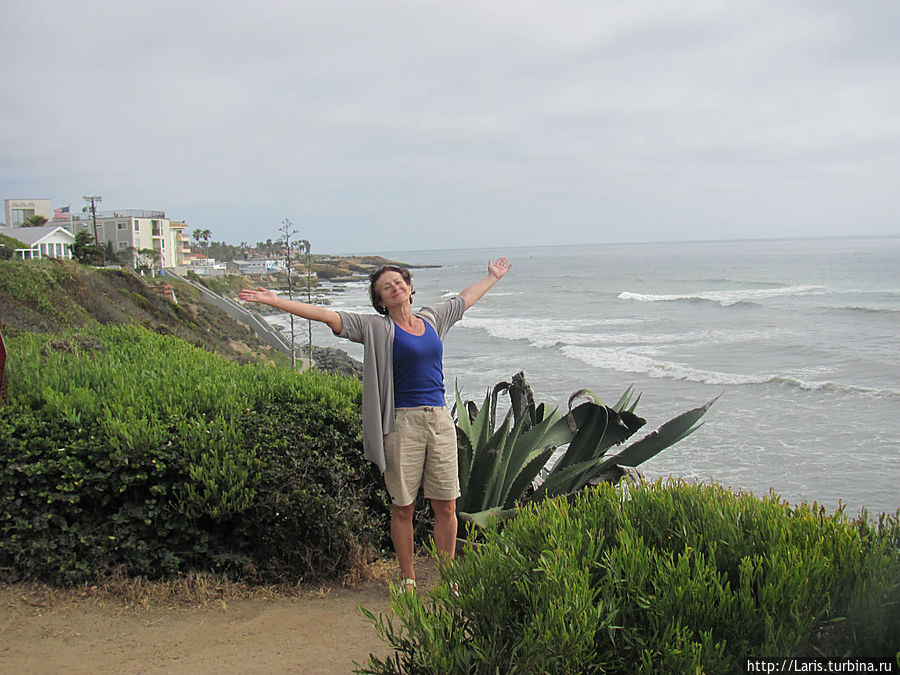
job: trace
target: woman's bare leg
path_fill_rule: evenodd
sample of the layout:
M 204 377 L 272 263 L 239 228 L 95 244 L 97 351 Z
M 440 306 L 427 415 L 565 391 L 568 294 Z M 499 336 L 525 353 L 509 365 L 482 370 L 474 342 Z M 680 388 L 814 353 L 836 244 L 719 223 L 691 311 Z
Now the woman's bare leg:
M 391 518 L 391 536 L 400 568 L 401 578 L 415 579 L 414 562 L 413 519 L 415 502 L 401 507 L 392 503 Z
M 439 558 L 446 559 L 453 559 L 455 554 L 457 533 L 456 500 L 444 500 L 430 499 L 434 515 L 434 539 Z

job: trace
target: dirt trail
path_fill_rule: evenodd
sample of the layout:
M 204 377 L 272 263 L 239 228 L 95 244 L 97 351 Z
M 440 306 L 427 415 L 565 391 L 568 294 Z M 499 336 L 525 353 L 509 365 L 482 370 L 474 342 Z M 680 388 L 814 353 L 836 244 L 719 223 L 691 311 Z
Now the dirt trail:
M 51 602 L 34 602 L 14 586 L 0 587 L 0 673 L 288 673 L 351 674 L 355 663 L 367 663 L 370 652 L 384 658 L 390 651 L 358 609 L 360 605 L 376 613 L 390 611 L 387 581 L 380 580 L 283 599 L 243 599 L 201 608 L 125 608 L 121 602 L 101 602 L 86 600 L 55 600 Z M 420 589 L 427 590 L 437 581 L 433 566 L 419 564 Z

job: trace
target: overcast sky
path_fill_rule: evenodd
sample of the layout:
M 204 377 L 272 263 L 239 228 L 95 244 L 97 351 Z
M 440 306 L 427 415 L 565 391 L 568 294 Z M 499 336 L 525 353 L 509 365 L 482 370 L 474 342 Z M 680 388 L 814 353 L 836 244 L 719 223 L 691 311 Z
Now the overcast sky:
M 85 194 L 102 194 L 105 209 L 157 209 L 194 227 L 209 228 L 217 241 L 254 243 L 272 237 L 286 217 L 317 252 L 356 253 L 418 249 L 825 235 L 900 234 L 900 4 L 894 0 L 507 1 L 154 1 L 0 0 L 0 195 L 4 198 L 36 197 L 80 209 Z

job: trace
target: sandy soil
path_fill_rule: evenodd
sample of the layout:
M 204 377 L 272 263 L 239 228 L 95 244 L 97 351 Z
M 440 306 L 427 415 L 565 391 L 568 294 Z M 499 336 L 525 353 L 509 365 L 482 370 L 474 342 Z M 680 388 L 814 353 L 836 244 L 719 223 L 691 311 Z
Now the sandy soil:
M 382 658 L 391 652 L 359 610 L 360 605 L 377 614 L 390 612 L 388 581 L 378 580 L 347 587 L 313 589 L 296 597 L 277 599 L 241 599 L 199 608 L 128 607 L 116 600 L 57 598 L 49 600 L 14 586 L 0 586 L 0 673 L 289 673 L 344 674 L 353 672 L 354 663 L 366 663 L 371 652 Z M 420 592 L 425 592 L 438 581 L 431 561 L 417 562 Z

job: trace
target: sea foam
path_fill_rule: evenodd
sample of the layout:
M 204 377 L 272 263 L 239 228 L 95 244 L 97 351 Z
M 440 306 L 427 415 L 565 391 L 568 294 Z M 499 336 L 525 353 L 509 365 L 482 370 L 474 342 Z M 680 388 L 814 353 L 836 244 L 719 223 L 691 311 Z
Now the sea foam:
M 704 291 L 680 294 L 649 294 L 624 291 L 618 294 L 618 299 L 642 302 L 666 302 L 689 301 L 702 301 L 713 302 L 725 307 L 742 303 L 747 303 L 768 298 L 792 295 L 805 295 L 825 292 L 824 287 L 816 285 L 800 285 L 786 287 L 755 289 L 745 289 L 718 291 Z
M 561 350 L 567 357 L 581 361 L 591 366 L 622 372 L 643 374 L 655 378 L 666 378 L 722 386 L 775 384 L 808 391 L 819 391 L 888 398 L 900 398 L 900 390 L 889 388 L 880 389 L 830 381 L 812 381 L 800 379 L 788 374 L 754 373 L 748 374 L 723 372 L 693 368 L 679 363 L 665 361 L 623 350 L 616 350 L 590 347 L 566 346 Z

